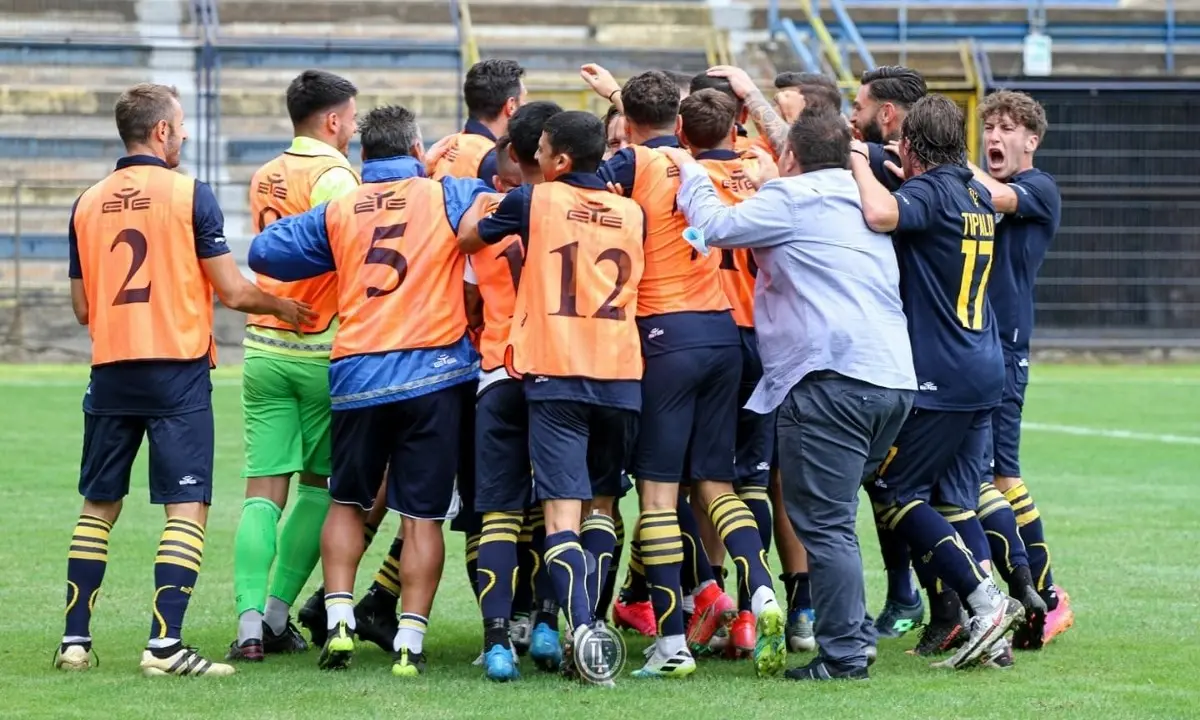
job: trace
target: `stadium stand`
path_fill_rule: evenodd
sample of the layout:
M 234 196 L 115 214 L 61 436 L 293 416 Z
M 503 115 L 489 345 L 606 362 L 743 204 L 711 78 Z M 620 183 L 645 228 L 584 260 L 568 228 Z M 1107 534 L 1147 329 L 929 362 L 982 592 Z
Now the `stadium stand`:
M 1080 195 L 1123 177 L 1143 195 L 1108 206 L 1114 228 L 1159 223 L 1158 247 L 1182 245 L 1184 216 L 1196 199 L 1186 195 L 1182 159 L 1145 149 L 1178 136 L 1193 111 L 1195 88 L 1181 82 L 1200 73 L 1200 10 L 1190 3 L 1053 0 L 1041 15 L 1031 0 L 821 0 L 817 3 L 751 0 L 737 2 L 608 0 L 289 0 L 8 0 L 0 10 L 0 152 L 7 168 L 0 186 L 0 260 L 0 293 L 11 294 L 17 257 L 26 289 L 65 284 L 65 217 L 77 192 L 106 173 L 121 150 L 112 130 L 111 107 L 120 90 L 145 79 L 180 86 L 191 132 L 184 169 L 216 186 L 226 214 L 231 245 L 242 258 L 249 238 L 245 184 L 254 168 L 285 145 L 289 134 L 282 89 L 300 69 L 317 66 L 344 74 L 361 87 L 360 106 L 399 102 L 417 111 L 428 143 L 462 123 L 459 89 L 463 68 L 480 57 L 516 57 L 525 67 L 532 98 L 553 99 L 568 108 L 602 112 L 606 103 L 581 86 L 577 68 L 586 61 L 604 64 L 620 79 L 648 67 L 696 73 L 711 64 L 735 61 L 766 82 L 780 69 L 818 70 L 838 77 L 849 94 L 861 69 L 899 62 L 922 69 L 936 90 L 953 95 L 970 111 L 986 88 L 1001 85 L 1039 89 L 1055 127 L 1041 156 L 1080 201 L 1068 208 L 1066 236 L 1096 229 L 1091 206 Z M 1048 310 L 1066 323 L 1182 325 L 1195 320 L 1200 301 L 1190 285 L 1128 276 L 1130 264 L 1108 263 L 1103 275 L 1062 256 L 1047 269 Z M 1054 39 L 1053 79 L 1021 78 L 1021 41 L 1036 26 Z M 1152 272 L 1199 272 L 1174 249 L 1153 263 Z M 1107 286 L 1119 286 L 1111 314 L 1094 309 Z M 1103 147 L 1127 157 L 1124 165 L 1104 165 Z M 1110 83 L 1116 77 L 1144 81 L 1139 87 Z M 1080 273 L 1100 291 L 1070 277 Z

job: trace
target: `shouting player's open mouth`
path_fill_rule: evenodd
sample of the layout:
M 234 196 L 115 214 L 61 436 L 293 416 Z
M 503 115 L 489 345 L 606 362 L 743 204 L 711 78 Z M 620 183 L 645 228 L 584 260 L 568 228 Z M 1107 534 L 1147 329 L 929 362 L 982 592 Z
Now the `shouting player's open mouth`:
M 993 174 L 998 173 L 1004 169 L 1005 165 L 1005 152 L 1003 146 L 999 145 L 993 145 L 987 149 L 987 156 L 988 170 Z

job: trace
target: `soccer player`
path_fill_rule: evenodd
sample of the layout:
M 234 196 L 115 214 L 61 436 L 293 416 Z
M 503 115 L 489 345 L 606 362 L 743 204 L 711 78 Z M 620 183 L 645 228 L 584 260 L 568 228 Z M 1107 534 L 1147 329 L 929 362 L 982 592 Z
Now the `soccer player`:
M 584 539 L 589 523 L 607 527 L 609 559 L 616 539 L 611 517 L 600 507 L 599 498 L 619 495 L 622 465 L 631 444 L 641 400 L 642 358 L 635 311 L 643 267 L 644 213 L 636 203 L 608 192 L 596 172 L 604 156 L 605 140 L 602 121 L 585 112 L 564 112 L 547 118 L 536 155 L 545 183 L 524 186 L 506 195 L 492 215 L 461 229 L 460 243 L 465 252 L 495 254 L 497 245 L 517 234 L 526 250 L 514 307 L 522 321 L 511 326 L 505 360 L 509 372 L 521 377 L 528 406 L 529 457 L 533 466 L 533 498 L 542 504 L 546 529 L 544 558 L 568 622 L 566 665 L 587 681 L 609 683 L 611 678 L 587 668 L 585 659 L 596 618 Z M 483 536 L 506 533 L 514 544 L 517 515 L 488 512 Z M 577 352 L 577 343 L 605 352 Z M 600 511 L 579 522 L 588 506 Z M 512 507 L 525 499 L 519 494 L 505 505 Z M 596 563 L 604 563 L 603 553 L 594 554 Z
M 616 105 L 611 105 L 605 115 L 603 120 L 606 134 L 606 150 L 604 160 L 608 160 L 616 152 L 628 146 L 627 138 L 624 125 L 624 119 Z
M 874 70 L 864 72 L 853 105 L 851 123 L 857 136 L 865 143 L 870 167 L 877 181 L 891 191 L 897 190 L 903 181 L 885 166 L 888 161 L 900 167 L 900 158 L 886 151 L 883 144 L 899 140 L 904 119 L 912 105 L 927 94 L 926 82 L 917 71 L 901 66 L 882 66 Z M 887 574 L 887 592 L 885 604 L 874 622 L 880 638 L 899 637 L 923 622 L 924 605 L 920 594 L 914 586 L 907 545 L 887 528 L 887 524 L 877 516 L 876 521 L 881 553 Z
M 296 333 L 272 316 L 254 315 L 247 319 L 242 395 L 246 460 L 246 495 L 234 545 L 234 588 L 239 619 L 237 637 L 227 653 L 228 660 L 262 661 L 265 654 L 307 650 L 307 644 L 290 620 L 290 609 L 319 559 L 320 531 L 328 509 L 329 423 L 328 355 L 336 328 L 336 278 L 332 273 L 292 284 L 259 277 L 258 285 L 274 294 L 296 298 L 312 306 L 319 316 L 310 333 Z M 346 157 L 355 129 L 357 88 L 347 80 L 322 70 L 307 70 L 292 81 L 285 95 L 295 134 L 291 147 L 256 171 L 250 183 L 250 208 L 256 233 L 280 217 L 295 214 L 354 190 L 359 182 Z M 277 525 L 288 497 L 291 475 L 300 474 L 295 505 L 277 540 Z
M 784 121 L 789 124 L 793 123 L 806 108 L 813 108 L 814 112 L 824 110 L 838 112 L 842 106 L 843 99 L 837 84 L 827 76 L 819 73 L 793 72 L 781 72 L 774 78 L 774 85 L 777 90 L 773 100 L 774 104 Z
M 954 593 L 969 606 L 975 615 L 967 622 L 968 640 L 944 665 L 957 669 L 969 667 L 996 648 L 1004 655 L 1005 633 L 1024 613 L 1021 603 L 1003 594 L 972 554 L 983 534 L 973 510 L 978 506 L 978 472 L 988 436 L 988 419 L 1000 399 L 1005 375 L 996 321 L 985 291 L 994 249 L 994 210 L 988 193 L 964 165 L 966 144 L 961 110 L 945 96 L 932 95 L 915 102 L 903 123 L 900 152 L 907 181 L 893 195 L 875 178 L 864 142 L 855 141 L 850 165 L 862 197 L 864 218 L 874 231 L 892 233 L 901 266 L 901 292 L 908 321 L 918 385 L 914 408 L 868 489 L 877 508 L 877 517 L 908 544 L 913 556 L 922 560 L 921 580 L 932 596 L 939 578 Z M 942 607 L 931 604 L 934 622 L 941 620 Z M 962 610 L 953 605 L 954 622 Z
M 721 284 L 732 306 L 741 341 L 741 371 L 738 389 L 734 489 L 753 514 L 764 552 L 769 552 L 773 525 L 767 490 L 774 445 L 774 414 L 760 414 L 743 409 L 763 373 L 754 328 L 754 286 L 758 268 L 750 251 L 723 249 L 720 253 Z M 732 206 L 754 194 L 759 171 L 753 155 L 748 159 L 736 149 L 738 139 L 743 137 L 738 118 L 745 118 L 746 111 L 740 102 L 731 98 L 732 90 L 698 87 L 711 82 L 696 82 L 700 78 L 722 81 L 727 88 L 729 81 L 704 75 L 693 78 L 692 93 L 680 104 L 681 138 L 684 145 L 708 172 L 722 201 Z M 740 562 L 737 566 L 738 616 L 730 628 L 726 654 L 736 658 L 748 656 L 754 651 L 756 640 L 756 621 L 751 609 L 751 589 L 746 569 Z M 718 535 L 716 543 L 704 545 L 712 558 L 716 550 L 723 552 Z
M 1029 367 L 1029 345 L 1033 329 L 1035 279 L 1061 220 L 1061 196 L 1054 177 L 1033 166 L 1034 155 L 1048 128 L 1043 107 L 1024 92 L 1000 91 L 986 97 L 979 110 L 984 129 L 987 172 L 971 166 L 977 178 L 988 188 L 997 211 L 1005 215 L 997 223 L 998 251 L 988 292 L 995 311 L 1005 358 L 1005 385 L 1001 404 L 993 413 L 994 490 L 1003 493 L 1009 507 L 992 494 L 991 514 L 980 516 L 993 542 L 993 554 L 1002 557 L 1006 548 L 1014 576 L 1022 585 L 1020 550 L 1027 550 L 1027 568 L 1049 612 L 1027 606 L 1028 617 L 1014 634 L 1014 646 L 1019 649 L 1037 649 L 1073 624 L 1074 615 L 1066 592 L 1054 585 L 1048 547 L 1043 532 L 1040 514 L 1021 478 L 1019 459 L 1020 424 Z M 1019 537 L 1013 535 L 1013 526 L 1019 526 Z M 1006 563 L 999 564 L 1003 574 Z
M 689 95 L 705 89 L 712 89 L 727 95 L 735 104 L 735 125 L 737 136 L 734 149 L 740 153 L 748 151 L 753 145 L 768 151 L 769 146 L 763 138 L 750 138 L 745 124 L 748 120 L 748 112 L 732 89 L 728 79 L 709 75 L 706 71 L 692 77 L 689 86 Z
M 927 94 L 927 84 L 919 72 L 903 66 L 883 66 L 862 73 L 860 85 L 852 106 L 851 124 L 859 138 L 866 143 L 871 168 L 879 182 L 890 190 L 896 190 L 903 181 L 884 166 L 889 161 L 899 166 L 900 158 L 885 150 L 886 143 L 899 140 L 903 121 L 912 105 Z M 882 636 L 897 636 L 880 627 Z M 889 592 L 889 600 L 893 599 L 893 593 Z M 897 587 L 898 594 L 904 587 Z M 893 582 L 889 571 L 889 583 Z M 878 620 L 884 620 L 883 613 Z M 897 595 L 896 600 L 904 600 Z
M 126 152 L 112 174 L 83 193 L 72 210 L 69 231 L 71 298 L 76 319 L 88 329 L 92 342 L 92 375 L 83 401 L 84 435 L 79 490 L 84 500 L 68 553 L 65 633 L 54 660 L 55 668 L 84 671 L 91 667 L 91 616 L 108 562 L 108 540 L 128 492 L 133 462 L 146 434 L 150 445 L 150 501 L 165 508 L 166 519 L 155 560 L 150 637 L 140 665 L 144 676 L 233 675 L 233 666 L 211 662 L 181 642 L 183 620 L 200 571 L 212 485 L 214 434 L 210 373 L 215 361 L 212 295 L 214 289 L 223 304 L 237 311 L 272 315 L 292 327 L 317 319 L 302 300 L 271 296 L 244 279 L 224 242 L 223 216 L 210 186 L 175 172 L 187 134 L 176 89 L 162 85 L 139 84 L 122 93 L 115 106 L 115 121 Z
M 474 64 L 465 75 L 463 93 L 468 115 L 463 131 L 454 135 L 433 167 L 429 168 L 430 176 L 437 181 L 447 177 L 482 179 L 490 188 L 496 173 L 496 139 L 507 133 L 509 119 L 525 101 L 527 94 L 523 79 L 525 71 L 516 61 L 503 59 L 489 59 Z
M 508 373 L 504 363 L 525 253 L 525 242 L 519 233 L 512 233 L 485 246 L 478 246 L 468 261 L 475 277 L 481 302 L 482 328 L 479 343 L 481 370 L 476 407 L 476 493 L 474 510 L 482 515 L 482 529 L 478 549 L 476 585 L 484 624 L 484 665 L 487 678 L 502 682 L 518 678 L 512 629 L 515 611 L 528 626 L 533 597 L 530 574 L 541 564 L 542 547 L 531 547 L 520 553 L 522 526 L 533 500 L 529 442 L 528 411 L 523 384 Z M 536 155 L 545 122 L 563 110 L 552 102 L 532 102 L 521 107 L 511 118 L 508 135 L 500 140 L 498 181 L 506 185 L 513 179 L 517 188 L 542 182 L 543 177 Z M 562 658 L 557 629 L 558 609 L 556 604 L 550 612 L 540 613 L 532 629 L 522 631 L 536 664 L 557 671 Z M 482 195 L 459 227 L 464 237 L 475 233 L 481 215 L 496 210 L 500 196 Z M 517 170 L 516 178 L 500 178 L 512 166 Z M 522 579 L 519 566 L 528 558 L 532 559 Z M 521 607 L 515 607 L 516 592 L 525 592 Z M 532 526 L 527 544 L 532 545 Z
M 684 557 L 682 536 L 698 537 L 697 527 L 681 528 L 679 523 L 692 517 L 691 507 L 678 501 L 681 483 L 691 481 L 734 561 L 747 567 L 759 637 L 754 654 L 756 667 L 761 674 L 782 671 L 786 650 L 784 636 L 785 616 L 775 599 L 754 515 L 733 492 L 737 394 L 741 373 L 740 338 L 720 282 L 720 256 L 700 257 L 680 238 L 688 223 L 675 206 L 680 172 L 656 147 L 678 147 L 679 105 L 669 77 L 654 70 L 631 78 L 618 94 L 632 147 L 620 151 L 601 168 L 601 176 L 640 204 L 647 215 L 646 272 L 639 287 L 638 318 L 646 361 L 641 417 L 631 473 L 639 480 L 641 559 L 659 626 L 654 650 L 640 676 L 675 676 L 695 662 L 686 645 L 705 647 L 719 628 L 727 628 L 736 615 L 734 602 L 717 586 L 707 562 L 694 564 L 696 572 L 710 575 L 699 583 L 694 594 L 694 612 L 684 639 L 679 578 Z
M 289 282 L 337 271 L 339 327 L 334 339 L 330 365 L 332 466 L 330 493 L 333 502 L 323 527 L 321 548 L 329 634 L 318 662 L 322 669 L 346 668 L 353 656 L 356 619 L 353 610 L 354 577 L 364 548 L 363 523 L 386 473 L 387 506 L 402 516 L 404 544 L 399 566 L 403 588 L 399 629 L 393 641 L 393 674 L 406 679 L 425 672 L 424 636 L 445 559 L 441 523 L 453 510 L 462 406 L 460 385 L 478 379 L 478 365 L 468 336 L 464 297 L 465 257 L 457 250 L 457 222 L 486 186 L 477 180 L 447 178 L 439 182 L 424 178 L 421 139 L 415 116 L 404 108 L 393 106 L 374 109 L 360 122 L 364 185 L 351 194 L 269 225 L 251 244 L 250 263 L 255 272 Z

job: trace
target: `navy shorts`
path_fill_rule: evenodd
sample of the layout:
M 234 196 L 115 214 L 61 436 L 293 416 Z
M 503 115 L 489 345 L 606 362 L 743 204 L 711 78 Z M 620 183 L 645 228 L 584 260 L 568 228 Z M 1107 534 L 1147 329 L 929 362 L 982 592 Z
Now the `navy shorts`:
M 977 506 L 991 410 L 950 412 L 914 408 L 902 427 L 887 458 L 868 480 L 867 489 L 873 502 L 885 505 L 901 505 L 916 500 L 974 510 Z
M 145 435 L 149 440 L 149 497 L 152 504 L 211 503 L 214 454 L 214 424 L 212 407 L 179 415 L 165 416 L 101 415 L 84 413 L 84 438 L 78 491 L 87 500 L 97 502 L 115 502 L 123 499 L 129 493 L 131 470 Z
M 1004 477 L 1021 478 L 1021 471 L 1019 461 L 1019 450 L 1023 404 L 1028 380 L 1028 357 L 1005 354 L 1005 383 L 1001 403 L 992 412 L 992 441 L 990 450 L 993 459 L 992 474 Z
M 642 407 L 632 473 L 637 479 L 664 482 L 681 482 L 689 479 L 733 482 L 737 424 L 737 400 L 742 368 L 741 348 L 735 346 L 684 349 L 645 358 L 645 369 L 642 382 Z
M 386 468 L 387 474 L 387 505 L 389 509 L 414 519 L 441 520 L 453 514 L 457 500 L 455 486 L 461 429 L 462 391 L 458 385 L 421 396 L 363 408 L 333 411 L 331 427 L 332 453 L 332 472 L 329 482 L 330 496 L 336 503 L 356 505 L 367 511 L 372 508 Z
M 775 429 L 776 413 L 760 414 L 744 408 L 762 376 L 763 372 L 755 332 L 741 328 L 742 371 L 737 400 L 737 413 L 735 459 L 735 487 L 767 487 L 775 454 Z
M 562 499 L 590 500 L 594 497 L 620 497 L 623 493 L 623 462 L 637 429 L 637 413 L 633 411 L 564 400 L 529 401 L 529 453 L 533 468 L 534 501 L 539 502 Z
M 529 507 L 532 500 L 532 481 L 530 453 L 529 413 L 523 385 L 520 381 L 504 380 L 490 386 L 477 398 L 475 436 L 476 493 L 473 507 L 478 513 L 508 511 L 523 511 Z
M 451 522 L 451 530 L 465 533 L 469 536 L 480 533 L 482 526 L 482 516 L 474 511 L 476 490 L 476 453 L 475 449 L 476 431 L 476 383 L 472 382 L 456 386 L 460 393 L 461 410 L 457 473 L 455 481 L 459 510 Z

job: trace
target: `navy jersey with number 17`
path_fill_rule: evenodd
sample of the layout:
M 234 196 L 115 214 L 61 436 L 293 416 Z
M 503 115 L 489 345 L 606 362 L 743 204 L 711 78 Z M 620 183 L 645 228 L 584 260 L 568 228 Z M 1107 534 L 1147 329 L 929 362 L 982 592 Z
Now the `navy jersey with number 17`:
M 894 194 L 899 208 L 898 226 L 893 234 L 901 271 L 901 293 L 908 322 L 918 386 L 915 407 L 934 410 L 963 411 L 984 409 L 1000 403 L 1005 373 L 997 323 L 986 290 L 995 251 L 995 215 L 989 192 L 962 166 L 941 166 L 906 181 Z

